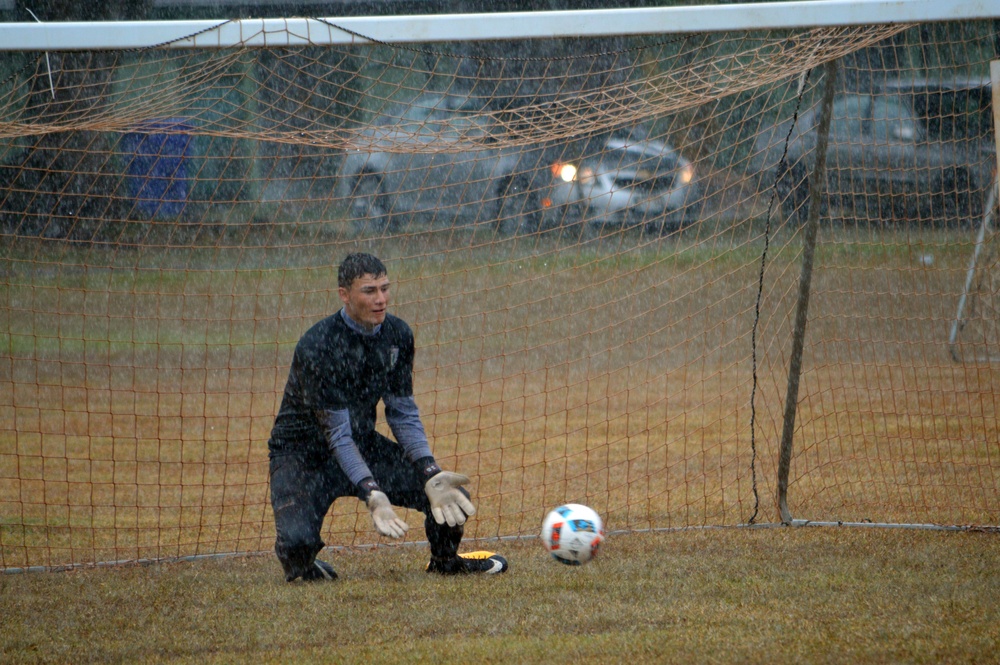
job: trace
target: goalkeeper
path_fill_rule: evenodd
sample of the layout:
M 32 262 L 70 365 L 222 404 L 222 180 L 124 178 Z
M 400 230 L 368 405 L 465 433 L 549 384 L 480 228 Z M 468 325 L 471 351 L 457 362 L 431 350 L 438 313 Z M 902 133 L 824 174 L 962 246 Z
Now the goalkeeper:
M 393 510 L 394 505 L 423 511 L 431 556 L 427 571 L 444 574 L 505 572 L 507 560 L 489 551 L 458 555 L 466 518 L 476 511 L 464 486 L 470 480 L 465 476 L 440 469 L 431 452 L 412 392 L 414 337 L 406 322 L 386 312 L 390 283 L 384 264 L 373 255 L 357 253 L 348 255 L 338 268 L 338 290 L 344 308 L 312 326 L 297 343 L 283 397 L 269 440 L 270 489 L 276 529 L 275 551 L 288 581 L 337 579 L 333 566 L 315 557 L 324 546 L 320 533 L 324 517 L 337 497 L 354 496 L 366 503 L 377 531 L 384 536 L 402 539 L 409 527 Z M 380 399 L 384 403 L 386 418 L 396 442 L 376 432 L 376 406 Z

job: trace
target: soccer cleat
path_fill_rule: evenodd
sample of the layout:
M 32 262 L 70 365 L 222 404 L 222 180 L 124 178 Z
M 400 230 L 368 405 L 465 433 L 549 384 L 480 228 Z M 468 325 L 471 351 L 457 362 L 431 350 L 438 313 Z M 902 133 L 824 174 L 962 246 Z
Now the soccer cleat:
M 324 561 L 316 559 L 312 568 L 308 569 L 300 578 L 305 581 L 313 581 L 336 580 L 338 576 L 333 567 L 328 563 Z
M 508 562 L 503 556 L 489 551 L 478 551 L 458 555 L 452 560 L 444 560 L 432 559 L 426 570 L 430 572 L 446 575 L 463 574 L 497 574 L 506 572 L 508 568 Z

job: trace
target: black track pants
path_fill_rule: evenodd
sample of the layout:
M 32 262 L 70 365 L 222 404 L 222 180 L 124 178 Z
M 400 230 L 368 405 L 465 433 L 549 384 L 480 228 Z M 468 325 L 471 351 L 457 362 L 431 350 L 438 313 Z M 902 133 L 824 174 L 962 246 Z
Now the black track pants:
M 331 454 L 288 453 L 273 456 L 270 461 L 270 493 L 276 528 L 275 552 L 289 581 L 295 579 L 311 568 L 316 555 L 325 545 L 321 538 L 322 523 L 334 500 L 340 497 L 357 497 L 357 489 L 344 474 Z M 374 477 L 393 505 L 418 510 L 425 514 L 425 529 L 433 559 L 449 560 L 455 557 L 464 531 L 464 526 L 438 525 L 433 518 L 424 489 L 425 478 L 405 456 L 400 445 L 376 433 L 376 441 L 360 449 Z

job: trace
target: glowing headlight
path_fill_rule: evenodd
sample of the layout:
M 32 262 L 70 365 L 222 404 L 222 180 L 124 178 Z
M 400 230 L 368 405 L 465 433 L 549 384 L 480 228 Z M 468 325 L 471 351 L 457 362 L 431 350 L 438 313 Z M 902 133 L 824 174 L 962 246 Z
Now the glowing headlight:
M 682 168 L 680 172 L 680 176 L 681 180 L 684 184 L 689 184 L 693 180 L 694 176 L 694 170 L 692 164 L 685 164 Z
M 571 182 L 576 179 L 577 171 L 577 167 L 572 164 L 563 164 L 559 170 L 558 174 L 559 178 L 565 182 Z

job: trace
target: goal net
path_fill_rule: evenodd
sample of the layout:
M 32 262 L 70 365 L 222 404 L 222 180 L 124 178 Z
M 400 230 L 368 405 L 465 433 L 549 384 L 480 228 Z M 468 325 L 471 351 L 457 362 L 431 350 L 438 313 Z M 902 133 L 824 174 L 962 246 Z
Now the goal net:
M 349 251 L 372 251 L 387 263 L 394 286 L 393 312 L 409 322 L 418 341 L 414 392 L 440 465 L 470 475 L 478 512 L 465 531 L 471 539 L 535 536 L 546 511 L 569 500 L 593 506 L 613 531 L 777 522 L 778 442 L 786 425 L 795 428 L 787 500 L 797 518 L 974 526 L 998 524 L 998 409 L 996 240 L 987 243 L 993 266 L 969 298 L 961 333 L 949 340 L 995 169 L 988 72 L 995 37 L 991 21 L 507 40 L 385 41 L 361 34 L 349 45 L 309 39 L 339 31 L 334 19 L 312 19 L 291 45 L 263 45 L 247 21 L 241 43 L 177 49 L 184 39 L 204 44 L 233 22 L 144 48 L 0 51 L 0 569 L 18 569 L 270 550 L 273 540 L 266 445 L 297 339 L 310 325 L 340 308 L 335 268 Z M 785 404 L 805 228 L 818 224 L 795 422 L 786 424 Z M 821 64 L 838 61 L 818 222 L 807 211 L 824 79 Z M 336 502 L 324 526 L 324 541 L 345 547 L 379 542 L 362 507 L 348 498 Z M 419 517 L 409 514 L 410 540 L 423 540 Z

